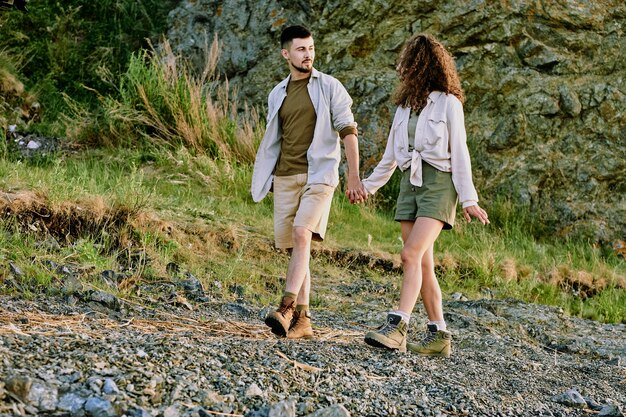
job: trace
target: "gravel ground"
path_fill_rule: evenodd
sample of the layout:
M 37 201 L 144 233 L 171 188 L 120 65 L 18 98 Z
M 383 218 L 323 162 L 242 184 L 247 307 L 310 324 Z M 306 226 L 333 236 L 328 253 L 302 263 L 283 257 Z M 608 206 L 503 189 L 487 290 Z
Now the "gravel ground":
M 29 415 L 109 416 L 245 416 L 249 417 L 312 416 L 622 416 L 626 406 L 626 325 L 606 325 L 565 316 L 558 309 L 512 301 L 486 300 L 445 302 L 446 317 L 453 335 L 453 355 L 450 359 L 432 358 L 374 349 L 362 343 L 363 333 L 382 322 L 384 313 L 377 307 L 364 302 L 344 309 L 347 313 L 325 310 L 313 311 L 316 339 L 308 341 L 293 341 L 275 338 L 261 322 L 266 310 L 244 304 L 214 301 L 149 308 L 122 300 L 112 303 L 97 297 L 70 300 L 48 296 L 30 300 L 0 296 L 0 416 Z M 420 320 L 412 320 L 409 338 L 416 339 L 422 330 Z

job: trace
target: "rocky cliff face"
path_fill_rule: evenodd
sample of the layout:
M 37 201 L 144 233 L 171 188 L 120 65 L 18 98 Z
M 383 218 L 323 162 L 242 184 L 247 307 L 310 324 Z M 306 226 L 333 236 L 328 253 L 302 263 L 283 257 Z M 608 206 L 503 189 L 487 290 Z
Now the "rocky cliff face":
M 429 32 L 442 40 L 455 56 L 466 94 L 466 125 L 477 187 L 486 207 L 497 196 L 506 196 L 541 213 L 548 231 L 558 234 L 585 236 L 599 242 L 625 238 L 626 226 L 626 59 L 626 4 L 620 0 L 577 1 L 569 0 L 540 1 L 520 0 L 481 1 L 477 0 L 374 1 L 302 0 L 294 1 L 204 0 L 185 0 L 170 15 L 171 22 L 168 36 L 176 50 L 199 65 L 203 61 L 205 40 L 217 35 L 223 44 L 220 69 L 239 89 L 241 98 L 264 108 L 268 91 L 288 73 L 279 52 L 278 37 L 285 24 L 304 24 L 313 30 L 316 41 L 316 68 L 340 79 L 354 98 L 354 111 L 360 126 L 362 157 L 365 170 L 372 169 L 382 151 L 393 112 L 389 98 L 396 83 L 395 62 L 404 41 L 415 32 Z

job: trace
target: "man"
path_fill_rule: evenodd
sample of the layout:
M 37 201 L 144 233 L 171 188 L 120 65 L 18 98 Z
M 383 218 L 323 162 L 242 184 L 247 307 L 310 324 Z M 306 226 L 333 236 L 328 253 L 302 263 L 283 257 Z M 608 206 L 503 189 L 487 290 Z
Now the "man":
M 313 68 L 315 55 L 314 42 L 311 32 L 303 26 L 288 26 L 281 34 L 281 53 L 288 65 L 291 74 L 269 93 L 266 131 L 257 153 L 253 174 L 251 192 L 255 202 L 261 201 L 272 189 L 274 194 L 274 227 L 276 247 L 289 250 L 291 254 L 286 277 L 286 287 L 278 309 L 268 314 L 265 322 L 275 334 L 293 339 L 313 337 L 309 308 L 309 298 L 311 279 L 309 267 L 311 240 L 322 241 L 325 234 L 333 193 L 339 182 L 338 168 L 341 157 L 340 137 L 343 141 L 348 167 L 348 184 L 346 193 L 351 202 L 355 203 L 367 197 L 359 177 L 357 127 L 351 109 L 352 101 L 342 84 L 336 79 Z

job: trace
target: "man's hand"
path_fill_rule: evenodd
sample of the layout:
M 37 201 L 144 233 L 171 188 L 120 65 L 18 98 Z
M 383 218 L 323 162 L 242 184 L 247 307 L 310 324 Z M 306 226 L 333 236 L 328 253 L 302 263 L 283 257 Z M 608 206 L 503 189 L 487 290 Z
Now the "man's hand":
M 490 223 L 487 213 L 484 209 L 482 209 L 478 204 L 470 206 L 463 208 L 463 215 L 467 222 L 471 222 L 471 216 L 475 217 L 485 225 Z
M 346 191 L 346 195 L 349 200 L 351 204 L 357 204 L 366 201 L 368 197 L 368 194 L 358 176 L 348 176 L 348 186 Z

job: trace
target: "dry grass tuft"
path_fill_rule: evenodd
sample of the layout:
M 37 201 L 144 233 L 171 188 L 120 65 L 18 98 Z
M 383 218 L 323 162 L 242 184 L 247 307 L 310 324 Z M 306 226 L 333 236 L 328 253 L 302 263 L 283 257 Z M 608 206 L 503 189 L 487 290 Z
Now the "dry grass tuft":
M 115 247 L 127 239 L 139 209 L 121 205 L 110 207 L 99 197 L 73 202 L 63 202 L 54 206 L 42 193 L 27 191 L 16 192 L 0 192 L 0 219 L 13 221 L 18 230 L 25 233 L 46 235 L 54 237 L 59 243 L 66 244 L 85 237 L 101 238 L 105 235 Z
M 501 263 L 500 268 L 503 278 L 508 282 L 517 281 L 519 276 L 517 266 L 515 259 L 511 258 L 507 258 Z
M 440 267 L 445 271 L 454 271 L 458 268 L 459 264 L 455 256 L 449 252 L 446 251 L 436 259 L 436 266 Z
M 594 274 L 586 271 L 574 270 L 565 264 L 552 269 L 548 275 L 548 279 L 549 283 L 569 292 L 576 294 L 583 299 L 593 296 L 605 289 L 608 284 L 607 279 L 600 274 Z M 617 286 L 619 284 L 617 279 Z

